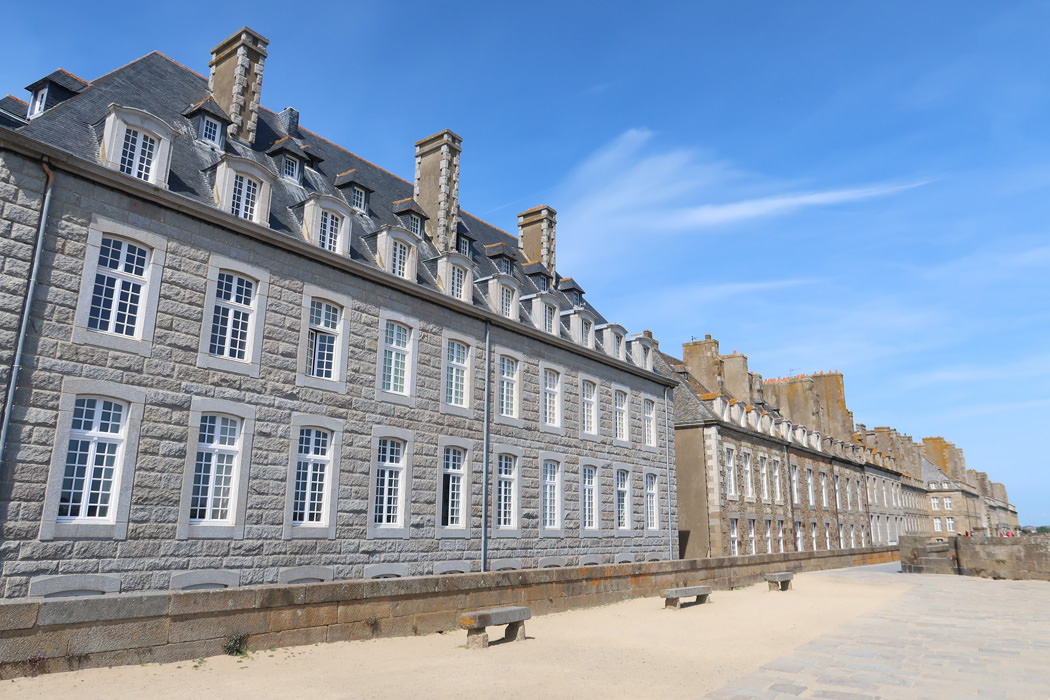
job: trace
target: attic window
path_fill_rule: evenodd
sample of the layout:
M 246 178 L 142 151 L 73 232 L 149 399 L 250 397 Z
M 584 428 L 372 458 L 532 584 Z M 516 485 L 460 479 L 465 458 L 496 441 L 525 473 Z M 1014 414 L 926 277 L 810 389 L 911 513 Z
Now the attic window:
M 408 227 L 411 233 L 412 233 L 418 237 L 423 237 L 423 220 L 416 214 L 408 214 Z
M 505 257 L 500 257 L 498 263 L 499 267 L 499 271 L 504 274 L 512 274 L 512 262 L 509 258 Z
M 151 180 L 152 169 L 157 144 L 156 139 L 145 133 L 129 127 L 125 131 L 122 151 L 119 163 L 119 171 L 146 181 Z
M 299 182 L 300 176 L 300 161 L 296 158 L 286 154 L 283 159 L 282 172 L 283 177 Z
M 550 286 L 550 281 L 548 277 L 541 275 L 537 277 L 537 286 L 539 290 L 545 292 L 549 290 Z
M 469 257 L 470 253 L 470 240 L 462 235 L 457 236 L 457 251 L 461 254 Z
M 200 138 L 205 141 L 210 142 L 216 145 L 221 145 L 220 134 L 220 127 L 219 122 L 209 117 L 205 116 L 201 118 L 200 131 Z
M 577 291 L 573 291 L 573 297 L 574 305 L 579 306 L 583 305 L 583 300 L 581 292 Z
M 33 93 L 27 117 L 32 118 L 38 115 L 44 111 L 45 107 L 47 92 L 47 88 L 46 85 Z
M 366 207 L 366 191 L 361 187 L 355 185 L 351 187 L 350 196 L 350 203 L 353 208 L 364 211 Z

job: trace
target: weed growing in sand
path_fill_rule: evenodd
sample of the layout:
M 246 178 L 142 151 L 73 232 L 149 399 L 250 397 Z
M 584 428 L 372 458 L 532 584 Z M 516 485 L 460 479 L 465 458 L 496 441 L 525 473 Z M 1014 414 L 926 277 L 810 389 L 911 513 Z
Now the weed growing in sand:
M 246 645 L 248 636 L 245 634 L 233 634 L 227 636 L 223 644 L 223 650 L 226 655 L 235 656 L 244 656 L 248 653 Z

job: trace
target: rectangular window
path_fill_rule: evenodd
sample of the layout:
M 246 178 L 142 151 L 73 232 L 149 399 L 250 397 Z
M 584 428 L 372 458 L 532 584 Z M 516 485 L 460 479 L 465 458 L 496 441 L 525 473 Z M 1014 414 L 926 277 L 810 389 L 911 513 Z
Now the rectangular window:
M 401 522 L 401 492 L 404 467 L 403 460 L 405 445 L 401 440 L 383 438 L 378 441 L 377 462 L 373 521 L 376 526 L 398 526 Z
M 247 358 L 248 340 L 252 327 L 256 286 L 255 281 L 230 272 L 221 271 L 218 274 L 210 336 L 209 353 L 214 356 L 243 360 Z
M 831 547 L 831 532 L 829 523 L 824 523 L 824 529 L 825 549 L 830 551 Z
M 409 359 L 409 345 L 412 329 L 393 321 L 387 321 L 384 336 L 382 391 L 400 394 L 407 394 L 406 376 Z
M 840 485 L 839 476 L 836 474 L 834 477 L 834 483 L 835 501 L 836 509 L 839 510 L 841 509 L 841 500 Z
M 733 557 L 739 555 L 738 532 L 738 519 L 734 518 L 729 519 L 730 529 L 730 552 Z
M 58 521 L 84 519 L 111 519 L 110 515 L 114 486 L 126 436 L 127 407 L 121 403 L 105 399 L 84 397 L 75 400 L 58 510 Z
M 115 238 L 102 237 L 88 318 L 88 328 L 97 331 L 132 337 L 136 335 L 140 326 L 140 308 L 143 302 L 143 289 L 146 282 L 146 271 L 150 263 L 150 250 Z
M 326 379 L 335 379 L 337 335 L 341 311 L 339 307 L 321 300 L 311 299 L 307 344 L 306 375 Z
M 558 426 L 561 422 L 561 374 L 553 369 L 543 369 L 543 389 L 542 422 L 547 425 Z
M 856 534 L 855 527 L 852 523 L 850 526 L 850 547 L 855 549 L 856 545 Z
M 591 530 L 598 528 L 597 509 L 598 500 L 597 495 L 596 468 L 592 466 L 584 466 L 581 471 L 581 519 L 583 528 Z
M 743 470 L 743 474 L 745 493 L 745 497 L 752 498 L 754 495 L 751 462 L 751 453 L 742 453 Z
M 802 523 L 799 521 L 795 521 L 795 541 L 796 551 L 800 552 L 804 551 L 804 536 L 802 528 Z
M 613 339 L 614 352 L 614 356 L 621 359 L 623 358 L 623 336 L 619 334 L 614 334 Z
M 202 117 L 201 126 L 201 139 L 219 145 L 220 143 L 220 127 L 218 122 L 208 117 Z
M 807 501 L 808 506 L 812 508 L 815 504 L 815 483 L 812 469 L 806 469 L 806 475 Z
M 756 546 L 756 525 L 754 519 L 748 519 L 748 554 L 753 555 L 757 553 Z
M 731 448 L 726 448 L 725 453 L 725 465 L 724 463 L 726 490 L 727 494 L 731 496 L 736 495 L 735 467 L 734 460 L 734 452 Z
M 759 466 L 762 494 L 762 500 L 769 500 L 769 489 L 768 474 L 767 461 L 766 457 L 762 456 L 759 459 Z
M 313 428 L 301 428 L 299 432 L 295 482 L 293 499 L 292 518 L 293 525 L 312 524 L 321 524 L 327 522 L 327 515 L 325 511 L 327 483 L 330 466 L 331 434 L 325 430 Z
M 546 529 L 557 529 L 561 526 L 560 511 L 560 466 L 557 461 L 545 460 L 543 466 L 542 505 L 542 527 Z
M 940 501 L 938 497 L 930 497 L 931 505 L 931 510 L 940 510 Z
M 338 252 L 339 234 L 342 221 L 341 217 L 323 210 L 321 213 L 320 226 L 318 234 L 318 246 L 331 252 Z
M 934 532 L 942 532 L 942 520 L 938 517 L 933 518 L 934 528 Z
M 206 414 L 201 417 L 199 429 L 190 507 L 190 523 L 231 521 L 233 482 L 239 459 L 240 423 L 238 418 L 222 415 Z
M 946 517 L 945 519 L 946 527 L 947 531 L 955 531 L 955 522 L 953 517 Z
M 597 434 L 597 400 L 596 395 L 597 391 L 595 382 L 584 380 L 581 384 L 581 425 L 583 432 L 590 434 Z
M 32 118 L 38 115 L 44 111 L 46 103 L 47 87 L 43 87 L 34 92 L 31 101 L 30 107 L 28 111 L 28 117 Z
M 418 237 L 422 237 L 423 233 L 423 221 L 417 214 L 408 214 L 409 231 Z
M 813 551 L 817 551 L 817 527 L 816 523 L 811 523 L 811 527 L 810 529 L 812 549 Z
M 497 528 L 514 528 L 517 521 L 517 459 L 514 455 L 500 454 L 497 459 L 497 466 L 496 523 Z
M 156 140 L 148 135 L 128 127 L 125 132 L 125 136 L 119 166 L 120 172 L 143 180 L 149 181 L 156 147 Z
M 820 476 L 821 498 L 822 507 L 826 509 L 828 506 L 828 492 L 827 475 L 821 472 Z
M 283 161 L 282 175 L 286 178 L 299 182 L 299 162 L 297 158 L 285 155 Z
M 656 446 L 655 404 L 654 400 L 646 399 L 643 402 L 643 430 L 645 438 L 645 444 L 649 446 Z
M 839 524 L 838 528 L 839 542 L 839 548 L 844 550 L 845 546 L 845 530 L 843 525 Z
M 514 293 L 513 289 L 504 285 L 500 285 L 501 303 L 501 313 L 504 317 L 513 318 L 514 304 Z
M 626 470 L 617 470 L 615 474 L 616 492 L 615 496 L 616 500 L 616 525 L 617 529 L 630 529 L 630 513 L 629 472 Z
M 242 175 L 235 175 L 231 203 L 231 213 L 240 218 L 254 220 L 256 207 L 261 183 L 253 179 Z
M 445 447 L 443 453 L 441 527 L 447 527 L 460 528 L 464 526 L 464 504 L 463 483 L 465 450 L 454 447 Z
M 457 251 L 461 254 L 468 257 L 470 256 L 470 240 L 462 235 L 457 235 Z
M 659 528 L 659 516 L 657 478 L 655 474 L 650 473 L 645 475 L 646 495 L 646 525 L 648 529 L 655 530 Z
M 628 438 L 628 416 L 627 412 L 628 400 L 628 395 L 625 391 L 616 390 L 614 396 L 615 432 L 615 439 L 626 441 Z
M 791 469 L 791 486 L 793 501 L 796 505 L 801 505 L 799 489 L 799 482 L 798 467 L 792 464 Z
M 774 459 L 773 466 L 774 499 L 778 502 L 782 501 L 781 485 L 780 462 Z
M 781 554 L 785 552 L 784 529 L 784 521 L 780 520 L 778 523 L 778 550 Z
M 451 297 L 465 301 L 465 291 L 466 271 L 461 267 L 453 264 L 449 269 L 449 292 Z
M 952 497 L 945 496 L 943 499 L 944 510 L 952 510 Z
M 445 402 L 450 405 L 462 407 L 466 406 L 466 392 L 467 356 L 468 350 L 466 345 L 450 339 L 447 343 L 446 360 L 445 393 Z
M 408 269 L 409 249 L 407 245 L 399 241 L 392 241 L 391 254 L 391 272 L 398 277 L 407 278 Z
M 765 523 L 765 531 L 766 553 L 773 553 L 772 530 L 772 521 L 766 520 Z
M 505 257 L 499 257 L 498 260 L 499 270 L 502 274 L 506 274 L 508 275 L 512 274 L 512 262 L 509 258 Z
M 581 324 L 582 344 L 588 348 L 593 347 L 593 324 L 590 320 L 583 319 Z
M 516 403 L 517 375 L 518 361 L 506 356 L 501 356 L 499 360 L 500 371 L 499 388 L 499 411 L 501 416 L 516 417 L 517 413 Z
M 364 189 L 355 185 L 351 187 L 350 198 L 350 203 L 353 208 L 363 211 L 366 205 L 366 194 Z
M 544 331 L 554 335 L 555 331 L 556 311 L 554 306 L 544 304 Z

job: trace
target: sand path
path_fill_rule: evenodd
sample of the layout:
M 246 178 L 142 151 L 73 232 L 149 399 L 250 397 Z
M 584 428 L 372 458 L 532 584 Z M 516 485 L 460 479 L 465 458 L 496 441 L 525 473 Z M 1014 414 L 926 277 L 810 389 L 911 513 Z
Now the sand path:
M 799 574 L 790 593 L 771 593 L 763 584 L 732 591 L 714 591 L 710 604 L 663 611 L 660 598 L 638 599 L 600 607 L 537 617 L 526 623 L 527 642 L 494 644 L 487 650 L 466 650 L 464 632 L 297 647 L 258 652 L 242 658 L 219 656 L 196 661 L 87 670 L 0 682 L 0 698 L 47 699 L 236 698 L 426 698 L 463 700 L 478 695 L 501 698 L 696 698 L 753 672 L 769 662 L 863 614 L 890 607 L 912 585 L 906 582 L 865 582 L 842 577 Z

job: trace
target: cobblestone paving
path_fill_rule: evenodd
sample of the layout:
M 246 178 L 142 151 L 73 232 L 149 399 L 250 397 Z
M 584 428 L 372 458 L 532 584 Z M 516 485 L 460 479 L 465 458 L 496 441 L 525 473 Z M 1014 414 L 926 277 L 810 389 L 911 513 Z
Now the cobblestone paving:
M 898 563 L 809 574 L 794 581 L 797 587 L 809 576 L 837 576 L 872 582 L 916 583 L 890 609 L 862 616 L 768 664 L 762 669 L 705 696 L 713 700 L 820 698 L 835 700 L 913 699 L 1050 700 L 1050 583 L 1033 581 L 995 581 L 963 576 L 900 574 Z

